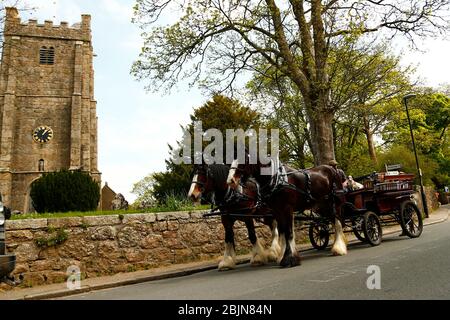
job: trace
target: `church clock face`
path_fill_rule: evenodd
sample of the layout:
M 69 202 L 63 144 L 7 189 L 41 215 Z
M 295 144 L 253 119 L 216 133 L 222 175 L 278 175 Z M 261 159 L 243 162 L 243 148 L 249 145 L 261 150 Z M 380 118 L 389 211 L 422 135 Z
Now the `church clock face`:
M 41 126 L 37 128 L 36 128 L 33 133 L 33 137 L 34 141 L 41 143 L 46 143 L 50 141 L 53 137 L 53 131 L 50 127 L 46 126 Z

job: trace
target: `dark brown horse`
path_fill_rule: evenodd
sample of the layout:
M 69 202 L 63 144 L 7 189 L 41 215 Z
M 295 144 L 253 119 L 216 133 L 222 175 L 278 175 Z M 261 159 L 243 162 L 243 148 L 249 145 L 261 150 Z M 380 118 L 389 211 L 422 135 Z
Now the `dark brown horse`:
M 340 207 L 342 203 L 342 182 L 334 168 L 330 166 L 324 165 L 305 170 L 296 170 L 284 165 L 284 172 L 277 175 L 285 180 L 280 183 L 273 183 L 274 176 L 261 174 L 261 170 L 265 167 L 258 160 L 258 164 L 240 163 L 235 159 L 231 167 L 227 181 L 230 187 L 235 189 L 249 178 L 252 177 L 258 182 L 263 201 L 271 210 L 277 222 L 280 235 L 280 242 L 282 253 L 279 260 L 280 265 L 284 267 L 292 267 L 300 264 L 300 257 L 296 249 L 295 236 L 293 229 L 294 212 L 302 212 L 307 209 L 311 209 L 323 216 L 328 217 L 330 221 L 335 221 L 336 239 L 332 248 L 333 255 L 345 255 L 347 252 L 345 236 L 342 229 L 343 222 Z
M 264 264 L 269 261 L 278 261 L 278 258 L 281 253 L 281 249 L 278 243 L 278 236 L 277 223 L 273 217 L 267 214 L 268 210 L 256 208 L 257 198 L 258 194 L 255 181 L 249 180 L 242 188 L 240 185 L 237 192 L 229 188 L 227 184 L 227 179 L 229 170 L 228 166 L 219 164 L 205 165 L 196 165 L 194 168 L 194 175 L 188 195 L 194 202 L 198 202 L 202 199 L 209 198 L 207 201 L 214 204 L 219 208 L 222 222 L 225 232 L 225 251 L 224 256 L 218 265 L 219 270 L 231 269 L 235 267 L 236 261 L 235 247 L 233 226 L 236 220 L 243 221 L 247 228 L 250 241 L 253 247 L 252 251 L 251 264 L 256 265 Z M 272 229 L 272 244 L 269 250 L 265 251 L 255 233 L 254 220 L 255 216 L 262 217 L 262 221 Z

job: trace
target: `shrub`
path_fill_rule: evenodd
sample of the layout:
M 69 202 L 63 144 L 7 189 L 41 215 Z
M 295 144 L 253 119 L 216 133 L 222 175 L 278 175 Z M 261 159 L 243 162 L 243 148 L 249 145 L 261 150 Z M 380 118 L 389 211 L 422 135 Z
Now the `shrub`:
M 89 174 L 78 171 L 71 171 L 63 170 L 58 172 L 46 173 L 40 178 L 32 183 L 31 188 L 30 195 L 32 199 L 35 210 L 40 213 L 50 212 L 91 211 L 97 208 L 100 197 L 100 187 L 98 183 L 94 181 Z
M 46 231 L 50 234 L 55 234 L 46 238 L 39 238 L 35 240 L 36 245 L 40 248 L 53 247 L 61 244 L 65 242 L 68 238 L 68 232 L 61 228 L 57 229 L 50 228 Z
M 180 211 L 193 207 L 192 201 L 187 198 L 184 194 L 179 194 L 171 193 L 166 196 L 163 204 L 162 205 L 163 208 L 170 211 Z

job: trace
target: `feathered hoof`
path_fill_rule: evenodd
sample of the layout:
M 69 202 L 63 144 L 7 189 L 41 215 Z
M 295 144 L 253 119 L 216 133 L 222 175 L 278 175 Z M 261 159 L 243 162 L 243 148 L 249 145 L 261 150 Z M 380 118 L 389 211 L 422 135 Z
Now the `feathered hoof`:
M 250 262 L 252 266 L 258 266 L 265 265 L 267 262 L 267 257 L 261 254 L 258 254 L 252 257 Z
M 347 255 L 347 249 L 345 248 L 334 247 L 331 249 L 331 253 L 335 256 L 342 256 Z
M 281 260 L 280 265 L 281 267 L 286 268 L 293 267 L 297 266 L 301 264 L 300 257 L 296 255 L 289 255 L 291 256 L 286 256 Z
M 221 261 L 220 261 L 218 266 L 218 270 L 221 271 L 231 270 L 235 268 L 235 262 L 233 258 L 228 256 Z
M 281 248 L 278 249 L 274 248 L 269 248 L 267 252 L 267 258 L 269 262 L 277 262 L 279 263 L 281 259 L 279 259 Z
M 269 262 L 277 262 L 278 258 L 278 256 L 277 252 L 274 251 L 276 250 L 269 250 L 267 257 Z

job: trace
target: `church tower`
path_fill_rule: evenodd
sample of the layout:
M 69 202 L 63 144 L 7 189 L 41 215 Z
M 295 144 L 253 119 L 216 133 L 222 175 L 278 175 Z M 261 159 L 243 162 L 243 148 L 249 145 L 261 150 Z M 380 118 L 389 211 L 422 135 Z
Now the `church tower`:
M 0 190 L 5 204 L 13 210 L 28 212 L 33 210 L 29 195 L 31 183 L 44 173 L 62 169 L 81 170 L 90 173 L 93 178 L 100 183 L 100 175 L 97 165 L 97 126 L 96 103 L 94 95 L 93 51 L 89 15 L 81 15 L 81 22 L 70 27 L 66 21 L 54 26 L 53 21 L 45 21 L 43 25 L 31 19 L 26 23 L 22 23 L 16 8 L 6 8 L 6 14 L 0 76 Z

